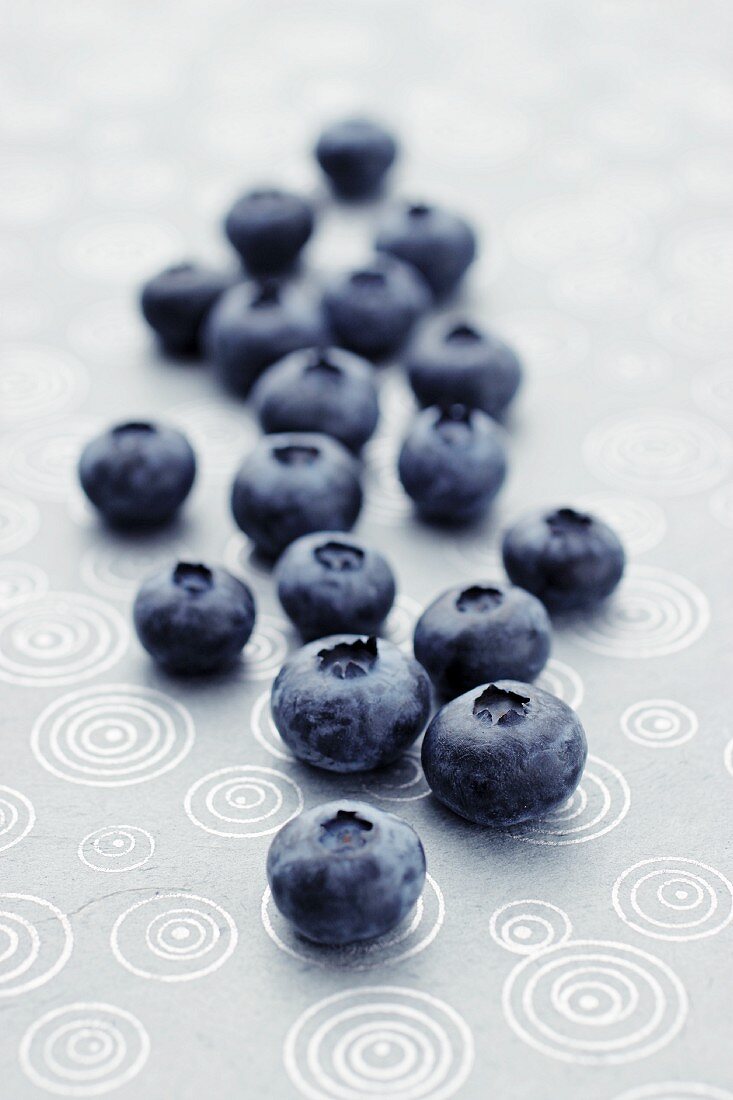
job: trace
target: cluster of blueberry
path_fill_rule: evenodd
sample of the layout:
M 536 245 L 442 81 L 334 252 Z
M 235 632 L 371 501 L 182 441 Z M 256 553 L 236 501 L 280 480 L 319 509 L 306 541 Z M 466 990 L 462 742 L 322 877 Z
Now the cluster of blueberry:
M 230 389 L 251 395 L 265 435 L 243 462 L 232 485 L 231 513 L 260 553 L 274 559 L 278 597 L 306 644 L 282 666 L 271 691 L 272 720 L 298 760 L 337 773 L 364 771 L 393 763 L 420 736 L 430 718 L 433 688 L 443 704 L 427 726 L 422 747 L 423 770 L 434 795 L 457 814 L 477 824 L 507 826 L 538 818 L 564 803 L 580 781 L 587 751 L 584 730 L 572 708 L 532 684 L 550 656 L 550 613 L 591 608 L 611 594 L 624 570 L 624 551 L 616 535 L 599 520 L 564 507 L 520 519 L 503 537 L 503 559 L 510 583 L 480 583 L 443 592 L 423 613 L 414 632 L 414 659 L 379 634 L 395 600 L 395 579 L 386 557 L 349 534 L 363 505 L 358 453 L 375 430 L 379 412 L 372 360 L 397 352 L 431 302 L 453 291 L 476 254 L 475 234 L 458 216 L 422 205 L 393 208 L 377 237 L 375 262 L 338 280 L 316 307 L 285 279 L 314 228 L 314 210 L 299 196 L 270 190 L 249 192 L 228 213 L 224 226 L 252 281 L 239 281 L 191 264 L 172 268 L 148 282 L 142 292 L 143 313 L 168 351 L 207 353 Z M 405 353 L 410 383 L 423 409 L 398 455 L 399 478 L 421 514 L 434 521 L 467 522 L 484 511 L 502 484 L 507 466 L 498 418 L 516 393 L 521 371 L 512 349 L 470 324 L 453 322 L 428 329 Z M 346 943 L 385 933 L 403 919 L 422 892 L 427 867 L 421 842 L 408 823 L 364 803 L 339 800 L 304 813 L 281 830 L 271 845 L 266 867 L 275 903 L 302 934 L 318 942 Z M 144 581 L 134 603 L 134 622 L 141 643 L 156 661 L 173 673 L 202 674 L 229 666 L 240 656 L 255 624 L 255 603 L 249 587 L 222 568 L 179 562 Z M 118 424 L 86 445 L 79 462 L 80 483 L 108 523 L 130 527 L 165 523 L 179 509 L 192 487 L 196 469 L 195 453 L 182 433 L 157 423 Z M 315 152 L 338 197 L 353 199 L 374 195 L 397 154 L 394 138 L 372 122 L 350 120 L 324 132 Z

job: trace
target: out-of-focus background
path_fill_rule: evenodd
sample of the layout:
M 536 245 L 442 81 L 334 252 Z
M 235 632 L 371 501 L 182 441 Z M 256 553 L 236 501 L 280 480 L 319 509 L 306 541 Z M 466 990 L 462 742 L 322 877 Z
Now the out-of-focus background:
M 9 1100 L 111 1093 L 125 1100 L 269 1098 L 593 1100 L 731 1100 L 733 1081 L 727 1040 L 731 978 L 733 736 L 726 697 L 730 676 L 731 419 L 733 415 L 733 7 L 713 0 L 344 0 L 4 1 L 0 50 L 0 726 L 0 1093 Z M 482 250 L 461 297 L 462 308 L 515 344 L 526 361 L 526 383 L 509 424 L 511 476 L 492 520 L 480 531 L 453 537 L 417 526 L 391 470 L 395 448 L 413 407 L 397 367 L 383 373 L 383 427 L 366 454 L 369 501 L 358 531 L 393 556 L 402 592 L 389 632 L 407 645 L 415 617 L 443 586 L 495 575 L 498 529 L 530 504 L 583 503 L 614 522 L 629 548 L 630 569 L 618 596 L 598 620 L 559 632 L 543 683 L 580 708 L 593 753 L 581 790 L 565 812 L 535 831 L 490 835 L 443 814 L 429 798 L 414 754 L 395 773 L 346 787 L 405 815 L 423 835 L 432 878 L 412 923 L 386 944 L 336 958 L 295 941 L 267 903 L 263 861 L 271 833 L 297 810 L 345 788 L 294 764 L 267 721 L 266 691 L 293 638 L 227 512 L 227 482 L 257 432 L 246 411 L 219 390 L 203 369 L 162 361 L 136 313 L 136 286 L 168 261 L 190 256 L 230 261 L 218 221 L 235 194 L 254 182 L 288 185 L 316 196 L 322 215 L 303 278 L 366 259 L 376 210 L 332 204 L 309 152 L 320 126 L 355 110 L 384 118 L 404 141 L 391 192 L 455 207 L 481 230 Z M 158 561 L 183 552 L 226 562 L 252 581 L 262 613 L 244 672 L 233 681 L 183 686 L 156 674 L 129 635 L 129 604 L 137 581 Z M 125 416 L 167 416 L 189 431 L 203 466 L 198 487 L 178 527 L 142 544 L 101 533 L 74 490 L 75 455 L 94 429 Z M 138 784 L 127 785 L 125 768 L 136 737 L 156 746 Z M 104 786 L 98 761 L 104 753 L 121 764 Z M 223 826 L 216 799 L 223 788 L 234 823 Z

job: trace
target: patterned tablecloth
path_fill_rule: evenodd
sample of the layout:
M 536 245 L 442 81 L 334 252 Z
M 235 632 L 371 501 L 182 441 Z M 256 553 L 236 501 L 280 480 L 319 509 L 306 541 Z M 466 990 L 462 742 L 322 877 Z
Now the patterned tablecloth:
M 733 8 L 722 0 L 452 0 L 157 0 L 4 0 L 0 88 L 0 329 L 0 726 L 0 1092 L 5 1099 L 114 1094 L 127 1100 L 234 1098 L 605 1100 L 730 1098 L 731 864 L 730 586 L 733 291 Z M 322 122 L 357 106 L 391 118 L 406 142 L 395 190 L 455 205 L 480 226 L 485 246 L 465 289 L 465 306 L 516 344 L 526 360 L 526 383 L 510 424 L 511 476 L 486 529 L 456 537 L 417 526 L 392 472 L 396 442 L 412 406 L 398 370 L 383 372 L 383 423 L 365 458 L 369 499 L 358 532 L 391 554 L 401 585 L 388 636 L 408 646 L 415 615 L 444 586 L 494 575 L 498 529 L 528 505 L 578 502 L 606 516 L 624 536 L 631 563 L 619 594 L 597 618 L 559 631 L 542 683 L 580 709 L 592 750 L 583 783 L 567 807 L 539 825 L 499 835 L 463 825 L 429 798 L 415 751 L 388 774 L 342 781 L 297 766 L 269 721 L 268 685 L 294 640 L 264 573 L 254 565 L 227 512 L 227 482 L 257 432 L 248 415 L 199 368 L 159 359 L 135 311 L 138 280 L 181 254 L 224 258 L 216 220 L 240 185 L 264 179 L 318 190 L 307 146 Z M 431 873 L 415 915 L 386 941 L 334 954 L 296 940 L 270 903 L 263 868 L 271 835 L 296 812 L 337 792 L 361 794 L 408 817 L 424 839 Z M 138 580 L 172 554 L 221 560 L 250 579 L 260 615 L 241 672 L 206 683 L 174 682 L 155 671 L 131 635 L 128 606 Z M 99 528 L 75 488 L 73 466 L 81 444 L 98 426 L 126 416 L 164 416 L 187 428 L 200 456 L 201 477 L 180 525 L 153 538 L 115 538 Z M 374 210 L 339 211 L 324 203 L 321 231 L 307 257 L 311 270 L 337 269 L 366 256 Z

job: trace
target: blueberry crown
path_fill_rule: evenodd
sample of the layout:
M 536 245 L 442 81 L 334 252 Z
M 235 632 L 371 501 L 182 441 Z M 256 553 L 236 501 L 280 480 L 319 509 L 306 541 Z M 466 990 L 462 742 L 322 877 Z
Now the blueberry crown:
M 592 517 L 568 507 L 563 507 L 545 516 L 545 521 L 553 534 L 567 534 L 588 529 L 593 523 Z
M 266 308 L 280 303 L 280 285 L 276 280 L 266 279 L 258 283 L 253 293 L 250 304 L 253 309 Z
M 320 456 L 320 451 L 318 447 L 304 444 L 289 444 L 273 448 L 272 453 L 277 462 L 285 466 L 309 466 L 314 464 Z
M 502 604 L 504 599 L 504 594 L 501 589 L 494 587 L 487 587 L 475 585 L 468 588 L 461 592 L 456 601 L 456 609 L 462 612 L 489 612 L 494 610 Z
M 338 679 L 351 679 L 366 676 L 373 668 L 378 658 L 377 637 L 370 637 L 366 640 L 358 639 L 353 642 L 346 642 L 338 643 L 333 647 L 320 650 L 317 655 L 318 667 L 323 670 L 329 672 Z
M 452 326 L 445 334 L 445 341 L 451 343 L 472 344 L 480 341 L 484 338 L 481 333 L 467 322 L 459 322 Z
M 314 557 L 324 568 L 332 572 L 354 572 L 362 568 L 365 556 L 364 551 L 356 546 L 342 542 L 330 541 L 317 546 L 314 551 Z
M 320 843 L 330 850 L 339 851 L 350 851 L 364 846 L 368 840 L 368 834 L 373 828 L 372 822 L 358 815 L 357 811 L 339 810 L 334 817 L 321 824 Z
M 197 593 L 207 591 L 212 588 L 214 582 L 213 573 L 205 564 L 197 563 L 178 562 L 173 572 L 173 583 L 190 593 Z
M 316 374 L 328 379 L 339 380 L 343 377 L 343 369 L 329 357 L 329 352 L 325 349 L 318 349 L 313 354 L 308 361 L 304 370 L 304 374 Z
M 136 435 L 153 434 L 157 432 L 156 426 L 149 422 L 138 422 L 132 421 L 119 424 L 112 428 L 112 435 L 118 438 Z
M 519 723 L 526 716 L 530 701 L 529 697 L 513 691 L 501 688 L 494 684 L 489 684 L 485 690 L 474 700 L 473 715 L 490 725 L 507 725 Z
M 360 289 L 379 289 L 383 288 L 386 282 L 386 277 L 383 272 L 371 269 L 364 269 L 353 272 L 349 279 L 350 284 Z

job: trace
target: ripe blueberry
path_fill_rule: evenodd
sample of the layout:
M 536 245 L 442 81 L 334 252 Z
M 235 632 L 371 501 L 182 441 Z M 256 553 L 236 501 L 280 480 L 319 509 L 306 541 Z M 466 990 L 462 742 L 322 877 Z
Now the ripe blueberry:
M 364 771 L 383 766 L 396 760 L 422 732 L 430 712 L 430 682 L 424 670 L 416 661 L 390 642 L 370 636 L 335 635 L 307 644 L 286 661 L 273 684 L 271 703 L 272 716 L 280 735 L 299 760 L 324 769 L 339 772 Z
M 535 594 L 549 610 L 558 612 L 591 608 L 610 595 L 620 581 L 625 565 L 624 549 L 615 532 L 607 525 L 593 516 L 563 507 L 552 511 L 539 511 L 525 516 L 505 533 L 502 548 L 504 564 L 511 581 Z
M 327 290 L 324 297 L 324 309 L 331 328 L 337 341 L 344 347 L 372 359 L 379 359 L 394 354 L 406 340 L 419 316 L 429 307 L 431 297 L 429 289 L 416 269 L 384 253 L 376 256 L 372 262 L 340 276 Z
M 275 572 L 278 596 L 284 609 L 305 639 L 309 640 L 333 633 L 377 634 L 392 607 L 395 595 L 395 582 L 391 568 L 383 556 L 353 537 L 336 532 L 320 532 L 298 538 L 282 554 Z
M 254 275 L 267 275 L 283 273 L 292 266 L 312 233 L 314 225 L 314 214 L 311 205 L 298 195 L 276 189 L 251 190 L 239 198 L 226 215 L 224 226 L 227 237 L 240 256 L 248 271 Z
M 401 818 L 363 802 L 342 798 L 306 811 L 285 825 L 272 840 L 267 859 L 267 877 L 276 907 L 303 937 L 321 944 L 343 945 L 377 937 L 392 930 L 408 915 L 423 891 L 426 873 L 426 859 L 420 839 L 410 825 Z
M 139 589 L 133 607 L 134 623 L 140 642 L 154 660 L 172 672 L 192 674 L 206 673 L 225 668 L 234 663 L 251 635 L 255 619 L 255 603 L 250 589 L 224 569 L 179 561 L 173 568 L 161 570 L 146 580 Z
M 118 424 L 99 435 L 86 444 L 79 459 L 78 470 L 81 486 L 91 502 L 111 525 L 123 527 L 150 526 L 163 524 L 171 518 L 186 498 L 194 481 L 196 469 L 195 455 L 186 437 L 175 429 L 159 424 L 141 421 Z
M 182 263 L 165 269 L 145 283 L 141 292 L 141 309 L 146 321 L 158 336 L 164 349 L 173 354 L 191 354 L 199 351 L 199 340 L 205 318 L 220 296 L 237 281 L 230 275 L 193 263 Z
M 320 308 L 299 288 L 269 280 L 244 283 L 234 287 L 224 294 L 210 312 L 203 335 L 205 349 L 225 385 L 234 392 L 245 396 L 259 375 L 275 361 L 297 349 L 322 344 L 327 336 Z
M 434 717 L 425 734 L 421 755 L 424 773 L 435 796 L 457 814 L 478 825 L 508 826 L 541 818 L 564 803 L 570 797 L 580 781 L 587 754 L 586 736 L 577 715 L 567 704 L 535 686 L 515 680 L 504 680 L 471 690 L 446 704 Z
M 468 223 L 455 214 L 437 207 L 418 203 L 397 205 L 386 216 L 378 232 L 375 244 L 377 249 L 391 254 L 417 268 L 429 285 L 436 298 L 443 298 L 453 291 L 474 259 L 477 251 L 476 237 Z
M 358 451 L 374 432 L 379 416 L 379 407 L 373 367 L 370 363 L 338 348 L 317 348 L 293 352 L 267 369 L 254 387 L 252 399 L 264 432 L 320 431 L 338 440 L 352 451 Z
M 234 480 L 231 499 L 233 516 L 240 529 L 251 538 L 260 552 L 269 557 L 277 557 L 284 548 L 301 535 L 324 530 L 351 530 L 363 504 L 356 460 L 341 444 L 325 435 L 316 433 L 288 433 L 265 436 L 245 459 Z
M 450 589 L 440 595 L 425 611 L 417 623 L 414 638 L 414 655 L 427 670 L 437 690 L 445 697 L 452 698 L 482 684 L 500 679 L 533 680 L 544 667 L 550 652 L 551 636 L 550 620 L 542 603 L 523 589 L 507 585 L 488 583 Z
M 521 365 L 512 349 L 500 340 L 470 323 L 455 319 L 447 322 L 443 320 L 431 326 L 408 352 L 406 363 L 410 383 L 419 402 L 422 406 L 460 404 L 480 409 L 494 417 L 499 417 L 515 395 L 521 380 Z
M 506 458 L 501 429 L 485 413 L 462 406 L 452 406 L 445 410 L 434 408 L 426 409 L 417 416 L 399 454 L 398 471 L 402 485 L 424 518 L 441 522 L 467 522 L 475 519 L 486 510 L 502 485 L 506 474 Z
M 336 194 L 345 199 L 361 199 L 370 197 L 380 190 L 384 177 L 396 158 L 398 148 L 394 137 L 379 124 L 364 118 L 352 118 L 335 123 L 324 130 L 317 142 L 315 153 L 319 164 L 329 180 Z

